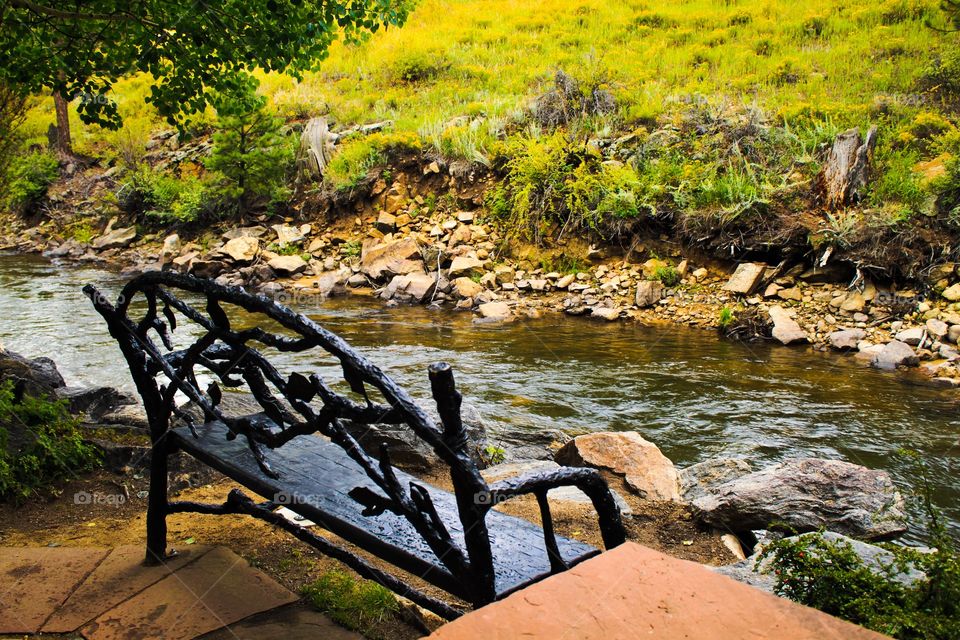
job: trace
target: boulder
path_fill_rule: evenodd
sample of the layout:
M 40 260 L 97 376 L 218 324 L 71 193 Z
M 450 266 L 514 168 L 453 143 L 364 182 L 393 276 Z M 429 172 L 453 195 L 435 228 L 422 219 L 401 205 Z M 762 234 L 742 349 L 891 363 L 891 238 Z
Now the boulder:
M 426 302 L 434 292 L 436 284 L 436 277 L 422 273 L 413 273 L 411 274 L 395 276 L 380 295 L 384 299 L 404 299 L 419 303 Z
M 502 423 L 494 423 L 488 430 L 488 440 L 495 443 L 503 449 L 505 462 L 509 462 L 521 460 L 547 460 L 552 461 L 556 451 L 571 440 L 571 437 L 562 431 L 545 426 L 538 426 L 534 428 L 524 428 Z
M 0 382 L 12 381 L 16 389 L 33 396 L 48 396 L 54 394 L 60 389 L 65 387 L 65 382 L 54 361 L 45 357 L 30 359 L 11 351 L 6 350 L 0 345 Z
M 743 263 L 738 265 L 735 271 L 723 288 L 725 290 L 737 294 L 748 295 L 752 294 L 759 285 L 768 266 L 761 263 Z
M 919 365 L 919 358 L 915 351 L 907 344 L 897 340 L 893 340 L 882 347 L 874 356 L 871 362 L 875 367 L 886 370 L 893 370 L 900 366 L 908 366 L 910 367 Z
M 687 502 L 705 496 L 716 486 L 741 477 L 753 472 L 753 467 L 743 459 L 735 458 L 713 458 L 693 465 L 679 471 L 680 491 L 682 499 Z
M 853 291 L 846 296 L 840 306 L 841 311 L 854 312 L 861 312 L 865 307 L 866 301 L 863 295 L 857 291 Z
M 292 244 L 301 244 L 306 237 L 299 228 L 286 224 L 278 224 L 271 227 L 275 232 L 277 236 L 277 244 L 282 247 Z
M 512 313 L 510 308 L 505 302 L 499 301 L 494 301 L 479 305 L 478 311 L 483 319 L 502 320 L 511 317 Z
M 236 238 L 245 237 L 261 238 L 268 233 L 268 229 L 262 226 L 257 225 L 248 227 L 233 228 L 222 234 L 221 238 L 225 241 L 228 241 Z
M 646 499 L 680 501 L 679 475 L 672 462 L 662 454 L 658 447 L 635 432 L 598 432 L 578 436 L 561 448 L 554 457 L 555 461 L 565 466 L 591 467 L 599 469 L 620 478 L 629 489 Z
M 419 245 L 414 238 L 407 238 L 380 244 L 364 251 L 361 260 L 361 272 L 375 281 L 380 281 L 393 276 L 425 271 Z
M 769 316 L 773 325 L 772 332 L 773 337 L 785 345 L 804 342 L 808 339 L 806 333 L 799 325 L 789 314 L 786 310 L 779 306 L 773 306 L 768 311 Z
M 658 281 L 644 280 L 638 283 L 635 296 L 635 303 L 638 307 L 643 308 L 650 307 L 656 304 L 662 299 L 664 288 L 662 283 Z
M 268 261 L 268 266 L 280 276 L 292 276 L 301 273 L 307 268 L 308 264 L 302 257 L 295 255 L 289 256 L 277 256 Z
M 87 420 L 98 420 L 103 416 L 113 412 L 123 406 L 137 405 L 137 399 L 112 387 L 63 387 L 56 390 L 57 398 L 66 401 L 70 414 L 86 414 Z
M 480 275 L 483 271 L 483 262 L 476 258 L 467 256 L 457 256 L 451 263 L 449 270 L 449 278 L 453 279 L 460 276 Z
M 161 251 L 160 260 L 161 264 L 165 265 L 170 263 L 177 257 L 178 257 L 182 248 L 182 244 L 178 234 L 171 234 L 166 237 L 163 242 Z
M 609 322 L 618 320 L 620 315 L 620 310 L 616 308 L 596 306 L 591 309 L 591 317 L 601 319 Z
M 828 340 L 832 348 L 841 351 L 852 351 L 857 349 L 860 341 L 864 339 L 866 335 L 865 331 L 861 329 L 846 329 L 832 332 L 828 336 Z
M 467 277 L 460 277 L 453 280 L 452 285 L 457 296 L 461 298 L 472 298 L 483 291 L 483 286 Z
M 867 539 L 889 539 L 906 532 L 906 516 L 903 500 L 888 473 L 837 460 L 809 459 L 794 459 L 710 487 L 706 492 L 690 502 L 696 518 L 703 523 L 725 530 L 737 532 L 768 528 L 780 522 L 800 533 L 827 528 L 849 535 Z
M 391 233 L 395 231 L 397 227 L 397 218 L 393 214 L 382 211 L 379 215 L 376 224 L 376 228 L 383 233 Z
M 931 318 L 925 323 L 925 327 L 928 334 L 934 338 L 941 341 L 945 339 L 949 332 L 949 327 L 946 322 L 935 318 Z
M 229 266 L 225 262 L 218 260 L 197 260 L 190 261 L 189 265 L 190 273 L 198 277 L 212 279 L 229 270 Z
M 925 330 L 923 327 L 912 327 L 907 329 L 897 332 L 896 336 L 896 340 L 911 346 L 918 346 L 924 338 Z
M 250 263 L 256 258 L 260 250 L 260 239 L 250 236 L 241 236 L 228 241 L 217 251 L 217 255 L 223 256 L 227 257 L 236 263 Z
M 124 228 L 114 229 L 93 240 L 92 245 L 95 249 L 100 250 L 116 249 L 125 248 L 131 245 L 137 236 L 136 228 L 132 226 Z

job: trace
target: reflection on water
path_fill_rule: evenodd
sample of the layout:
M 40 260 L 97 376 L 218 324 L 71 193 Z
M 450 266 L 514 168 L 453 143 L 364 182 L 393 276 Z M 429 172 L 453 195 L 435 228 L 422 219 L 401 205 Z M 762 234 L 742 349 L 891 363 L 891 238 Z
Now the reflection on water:
M 911 485 L 911 473 L 895 455 L 900 448 L 913 448 L 925 454 L 937 489 L 935 499 L 955 524 L 960 518 L 960 485 L 955 472 L 960 446 L 960 405 L 953 393 L 908 384 L 904 377 L 863 368 L 852 359 L 805 350 L 727 343 L 704 331 L 672 328 L 648 328 L 552 317 L 498 326 L 473 324 L 471 314 L 432 311 L 418 307 L 385 308 L 367 299 L 333 299 L 299 309 L 346 339 L 418 397 L 429 398 L 426 366 L 441 359 L 453 364 L 461 391 L 490 420 L 525 429 L 555 427 L 571 431 L 634 429 L 658 445 L 681 467 L 718 455 L 738 455 L 759 463 L 800 456 L 836 457 L 892 472 L 903 485 Z M 115 275 L 89 268 L 57 267 L 39 259 L 0 255 L 0 343 L 30 356 L 46 355 L 56 360 L 69 381 L 133 387 L 118 351 L 79 287 L 93 281 L 114 295 L 120 282 Z M 329 359 L 302 353 L 286 363 L 336 379 L 338 372 Z

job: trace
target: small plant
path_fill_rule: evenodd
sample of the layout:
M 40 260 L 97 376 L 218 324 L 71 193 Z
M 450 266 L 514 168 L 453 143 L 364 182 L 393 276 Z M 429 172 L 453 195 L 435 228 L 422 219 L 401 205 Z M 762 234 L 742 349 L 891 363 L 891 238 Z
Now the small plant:
M 72 238 L 77 242 L 81 244 L 89 244 L 97 235 L 95 230 L 88 222 L 79 222 L 72 227 L 71 232 Z
M 735 315 L 734 311 L 731 307 L 725 306 L 720 310 L 718 321 L 718 325 L 721 330 L 726 330 L 731 326 L 735 319 Z
M 651 279 L 659 281 L 666 287 L 673 287 L 679 284 L 682 278 L 679 272 L 675 267 L 668 265 L 664 265 L 656 268 L 652 275 Z
M 208 184 L 195 177 L 178 178 L 168 173 L 154 170 L 147 165 L 143 165 L 131 174 L 118 193 L 118 200 L 121 208 L 131 213 L 144 216 L 147 220 L 163 224 L 170 223 L 191 223 L 201 221 L 204 215 L 209 212 L 213 205 Z
M 12 211 L 22 214 L 32 213 L 35 208 L 46 196 L 48 188 L 59 176 L 59 162 L 54 155 L 47 153 L 29 153 L 12 160 L 9 170 L 10 176 L 9 186 L 6 201 L 7 207 Z
M 490 465 L 497 465 L 502 463 L 505 461 L 506 453 L 505 449 L 499 446 L 493 445 L 487 445 L 483 451 L 485 461 Z
M 302 593 L 313 606 L 344 627 L 361 632 L 366 632 L 379 623 L 386 617 L 400 608 L 394 594 L 384 587 L 370 580 L 360 580 L 342 571 L 331 570 L 324 573 L 315 581 L 302 588 Z
M 340 253 L 346 257 L 356 257 L 361 254 L 362 246 L 359 241 L 354 240 L 341 245 Z
M 83 441 L 78 419 L 68 413 L 65 401 L 55 401 L 15 393 L 13 383 L 8 381 L 0 385 L 0 499 L 19 502 L 39 491 L 49 488 L 56 483 L 74 473 L 92 468 L 98 461 L 96 449 Z M 10 441 L 10 432 L 18 433 L 16 449 Z
M 411 84 L 430 80 L 438 77 L 450 68 L 450 62 L 442 51 L 410 51 L 398 57 L 393 63 L 391 70 L 391 74 L 396 81 Z

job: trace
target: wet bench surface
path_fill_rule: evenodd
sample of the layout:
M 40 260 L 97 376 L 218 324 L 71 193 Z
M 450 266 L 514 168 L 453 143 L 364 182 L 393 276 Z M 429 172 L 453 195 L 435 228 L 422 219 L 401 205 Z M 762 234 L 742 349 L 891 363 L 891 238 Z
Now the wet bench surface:
M 362 515 L 363 506 L 347 494 L 357 486 L 382 494 L 379 488 L 342 448 L 320 436 L 298 437 L 276 450 L 267 450 L 267 459 L 280 478 L 271 478 L 262 472 L 243 437 L 227 440 L 228 429 L 221 421 L 197 426 L 198 438 L 186 427 L 173 428 L 172 433 L 184 451 L 267 499 L 280 503 L 325 529 L 376 555 L 387 549 L 399 554 L 397 566 L 461 597 L 465 596 L 461 587 L 446 570 L 412 525 L 404 518 L 389 511 L 373 516 Z M 541 528 L 531 522 L 491 510 L 486 519 L 493 552 L 497 594 L 504 594 L 550 574 L 550 564 Z M 427 485 L 437 512 L 454 539 L 462 546 L 464 542 L 454 494 Z M 581 542 L 558 536 L 557 541 L 563 559 L 571 566 L 598 553 L 596 548 Z M 411 481 L 425 484 L 413 476 L 396 469 L 397 480 L 406 487 Z

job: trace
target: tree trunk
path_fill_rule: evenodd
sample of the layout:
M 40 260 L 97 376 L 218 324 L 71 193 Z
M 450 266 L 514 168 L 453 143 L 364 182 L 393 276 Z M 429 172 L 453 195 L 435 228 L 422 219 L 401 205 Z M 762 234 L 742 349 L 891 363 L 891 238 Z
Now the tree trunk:
M 877 127 L 873 126 L 868 131 L 865 138 L 861 138 L 859 130 L 855 128 L 838 135 L 831 150 L 830 155 L 819 177 L 820 188 L 823 192 L 824 202 L 828 209 L 834 210 L 860 201 L 862 189 L 866 186 L 869 168 L 876 142 Z
M 68 103 L 65 97 L 58 90 L 53 93 L 56 115 L 56 151 L 63 156 L 73 156 L 71 133 L 69 120 Z

